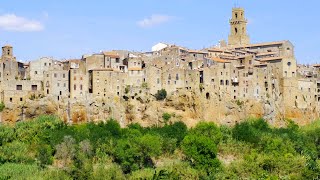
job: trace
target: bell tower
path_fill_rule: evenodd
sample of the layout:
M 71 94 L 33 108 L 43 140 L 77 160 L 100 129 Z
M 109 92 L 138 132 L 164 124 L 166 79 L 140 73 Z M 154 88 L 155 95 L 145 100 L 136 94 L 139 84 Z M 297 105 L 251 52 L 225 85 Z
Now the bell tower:
M 14 61 L 15 59 L 13 55 L 13 47 L 10 45 L 6 45 L 2 47 L 2 58 L 3 62 L 5 60 L 12 60 Z
M 232 18 L 230 21 L 230 25 L 231 29 L 228 41 L 228 44 L 231 46 L 246 45 L 250 44 L 250 38 L 247 33 L 247 19 L 245 19 L 245 13 L 244 9 L 240 8 L 233 8 L 232 11 Z

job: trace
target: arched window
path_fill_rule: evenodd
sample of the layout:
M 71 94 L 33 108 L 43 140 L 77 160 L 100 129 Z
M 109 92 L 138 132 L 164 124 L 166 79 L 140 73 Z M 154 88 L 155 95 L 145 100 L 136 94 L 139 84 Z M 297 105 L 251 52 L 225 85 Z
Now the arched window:
M 237 34 L 238 33 L 238 29 L 236 27 L 235 29 L 235 33 Z

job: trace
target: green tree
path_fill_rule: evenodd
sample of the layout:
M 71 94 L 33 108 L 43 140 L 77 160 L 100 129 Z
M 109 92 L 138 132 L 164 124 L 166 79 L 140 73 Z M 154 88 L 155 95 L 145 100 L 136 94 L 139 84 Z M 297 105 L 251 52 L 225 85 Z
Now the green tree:
M 49 165 L 53 163 L 53 154 L 52 156 L 53 151 L 50 145 L 44 144 L 40 144 L 37 149 L 37 156 L 36 156 L 40 164 L 40 166 L 44 168 L 47 165 Z
M 208 137 L 203 136 L 191 135 L 187 135 L 182 142 L 181 147 L 181 148 L 187 159 L 193 167 L 198 168 L 196 169 L 205 170 L 209 175 L 211 172 L 215 172 L 220 165 L 219 159 L 218 161 L 217 156 L 217 147 L 215 143 Z
M 156 99 L 159 101 L 166 99 L 167 95 L 167 91 L 164 89 L 160 89 L 162 90 L 158 90 L 158 91 L 155 95 Z
M 118 141 L 115 152 L 115 161 L 120 164 L 122 168 L 125 173 L 129 173 L 136 170 L 146 167 L 153 167 L 154 165 L 152 159 L 152 157 L 158 157 L 161 153 L 162 141 L 161 137 L 156 135 L 146 134 L 146 135 L 130 139 L 122 139 Z
M 216 144 L 219 144 L 222 139 L 222 134 L 220 130 L 214 123 L 210 122 L 209 123 L 205 122 L 200 122 L 200 123 L 196 125 L 196 127 L 190 130 L 190 134 L 197 136 L 203 136 L 207 137 L 211 140 Z

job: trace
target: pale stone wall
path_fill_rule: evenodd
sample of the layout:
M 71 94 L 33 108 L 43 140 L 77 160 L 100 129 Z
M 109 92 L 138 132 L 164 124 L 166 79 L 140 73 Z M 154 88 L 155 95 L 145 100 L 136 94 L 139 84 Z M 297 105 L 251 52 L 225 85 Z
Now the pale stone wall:
M 54 60 L 52 58 L 44 57 L 38 60 L 32 61 L 31 60 L 29 69 L 30 73 L 30 78 L 31 80 L 35 80 L 42 81 L 44 78 L 44 72 L 48 71 L 50 67 L 54 65 Z

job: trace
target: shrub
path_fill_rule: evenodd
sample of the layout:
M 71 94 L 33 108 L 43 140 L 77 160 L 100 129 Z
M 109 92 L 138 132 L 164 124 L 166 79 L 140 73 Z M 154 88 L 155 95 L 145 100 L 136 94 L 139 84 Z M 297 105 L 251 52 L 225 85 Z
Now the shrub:
M 166 99 L 167 95 L 167 93 L 165 89 L 160 89 L 162 90 L 158 90 L 158 91 L 155 95 L 156 99 L 159 101 Z
M 13 141 L 15 142 L 5 144 L 5 145 L 0 147 L 0 163 L 10 162 L 15 163 L 30 163 L 34 162 L 34 158 L 32 153 L 30 152 L 29 151 L 30 146 L 25 143 L 24 143 L 17 141 Z
M 208 137 L 203 136 L 191 135 L 187 135 L 182 142 L 181 147 L 183 152 L 186 156 L 186 158 L 190 163 L 192 166 L 196 168 L 201 170 L 205 170 L 208 174 L 211 172 L 215 172 L 220 165 L 220 163 L 218 159 L 217 158 L 217 147 L 215 143 Z
M 2 101 L 0 104 L 0 112 L 1 112 L 5 109 L 5 105 Z
M 165 124 L 167 124 L 171 118 L 171 114 L 167 113 L 163 113 L 162 118 Z
M 134 138 L 126 139 L 122 139 L 118 141 L 115 152 L 115 162 L 119 163 L 121 165 L 122 169 L 125 173 L 129 173 L 136 170 L 147 167 L 152 167 L 154 166 L 153 162 L 151 158 L 154 157 L 158 157 L 161 153 L 162 141 L 161 137 L 160 137 L 156 135 L 146 134 L 146 135 Z
M 197 123 L 196 127 L 190 130 L 190 134 L 192 134 L 196 136 L 203 136 L 207 137 L 216 144 L 219 144 L 222 138 L 222 135 L 220 130 L 214 123 L 210 123 L 202 122 L 198 124 Z
M 37 165 L 33 164 L 27 165 L 29 164 L 21 164 L 7 163 L 0 166 L 0 179 L 21 179 L 26 179 L 26 177 L 30 177 L 39 172 L 39 168 Z

